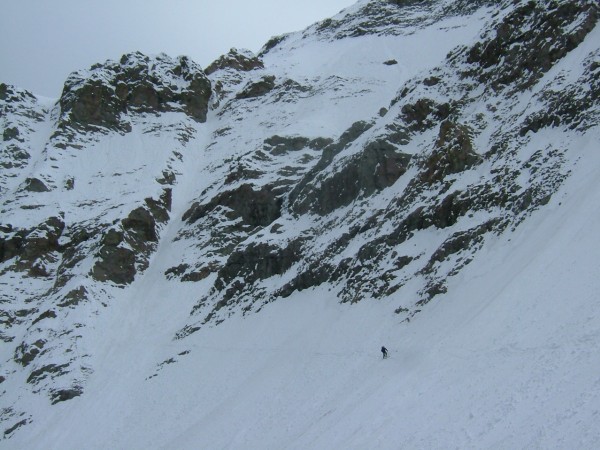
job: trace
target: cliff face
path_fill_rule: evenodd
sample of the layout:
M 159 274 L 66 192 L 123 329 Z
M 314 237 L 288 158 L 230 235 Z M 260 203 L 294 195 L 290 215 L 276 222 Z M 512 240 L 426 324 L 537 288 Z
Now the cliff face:
M 406 324 L 434 298 L 448 294 L 449 285 L 489 242 L 518 228 L 547 203 L 579 163 L 578 148 L 599 135 L 600 112 L 600 55 L 598 21 L 600 9 L 595 1 L 511 2 L 359 1 L 337 16 L 302 31 L 274 38 L 256 55 L 234 49 L 204 70 L 187 58 L 151 57 L 136 53 L 70 75 L 56 104 L 43 105 L 33 94 L 0 84 L 0 166 L 0 282 L 3 290 L 0 305 L 2 424 L 6 439 L 37 419 L 29 404 L 58 403 L 86 394 L 86 382 L 99 360 L 95 350 L 108 325 L 104 317 L 121 302 L 131 301 L 151 283 L 164 283 L 173 298 L 181 298 L 182 320 L 163 334 L 184 342 L 202 328 L 215 326 L 233 316 L 250 314 L 301 291 L 327 285 L 339 303 L 388 301 L 390 313 Z

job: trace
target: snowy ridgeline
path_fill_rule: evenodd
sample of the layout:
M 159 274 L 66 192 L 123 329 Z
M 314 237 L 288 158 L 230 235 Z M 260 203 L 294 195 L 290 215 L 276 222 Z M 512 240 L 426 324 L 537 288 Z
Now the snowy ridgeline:
M 273 38 L 258 55 L 234 49 L 204 70 L 185 57 L 130 55 L 70 75 L 60 100 L 47 102 L 17 88 L 1 85 L 0 215 L 0 448 L 328 448 L 599 448 L 600 332 L 598 246 L 600 143 L 600 11 L 596 2 L 401 2 L 363 1 L 303 31 Z M 380 346 L 387 346 L 390 358 L 382 360 Z

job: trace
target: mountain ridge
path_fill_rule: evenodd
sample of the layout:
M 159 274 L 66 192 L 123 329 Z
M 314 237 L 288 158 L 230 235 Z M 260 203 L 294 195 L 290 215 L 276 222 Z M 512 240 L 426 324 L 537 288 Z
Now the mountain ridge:
M 148 330 L 147 342 L 118 357 L 124 365 L 143 348 L 151 349 L 140 364 L 147 382 L 161 383 L 167 367 L 177 366 L 229 321 L 268 313 L 280 303 L 316 292 L 353 309 L 364 302 L 408 331 L 435 299 L 438 305 L 461 289 L 456 280 L 495 243 L 526 227 L 547 207 L 558 208 L 554 196 L 585 163 L 576 152 L 598 137 L 600 85 L 599 8 L 594 2 L 370 2 L 357 3 L 333 18 L 269 41 L 257 55 L 235 48 L 204 70 L 189 58 L 132 54 L 69 76 L 61 99 L 52 107 L 23 90 L 0 84 L 3 132 L 1 192 L 0 278 L 6 292 L 2 301 L 2 424 L 7 444 L 45 420 L 35 414 L 85 399 L 88 385 L 103 368 L 116 343 L 138 338 L 113 327 Z M 103 345 L 101 336 L 110 329 L 116 334 Z M 411 46 L 418 43 L 432 50 L 425 55 Z M 136 311 L 128 304 L 143 309 L 147 298 L 151 312 Z

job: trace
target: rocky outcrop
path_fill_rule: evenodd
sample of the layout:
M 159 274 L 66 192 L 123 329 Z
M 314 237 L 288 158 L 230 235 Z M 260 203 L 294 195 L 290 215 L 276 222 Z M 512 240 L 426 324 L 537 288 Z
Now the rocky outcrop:
M 29 92 L 4 83 L 0 83 L 0 194 L 4 193 L 16 177 L 20 178 L 23 171 L 29 164 L 33 152 L 31 135 L 35 132 L 36 124 L 46 119 L 48 111 L 39 103 L 37 98 Z
M 282 200 L 275 192 L 272 186 L 264 186 L 260 189 L 256 190 L 249 184 L 243 184 L 234 190 L 221 193 L 207 203 L 203 204 L 194 203 L 190 209 L 184 214 L 182 218 L 189 223 L 193 223 L 218 208 L 226 208 L 226 217 L 231 220 L 241 219 L 243 223 L 254 227 L 258 226 L 263 227 L 268 225 L 281 216 L 281 210 Z
M 318 178 L 318 184 L 309 192 L 305 193 L 304 201 L 294 205 L 295 211 L 301 213 L 311 210 L 321 215 L 325 215 L 339 208 L 347 205 L 357 199 L 368 196 L 394 184 L 406 170 L 412 156 L 400 152 L 389 142 L 383 140 L 370 142 L 359 155 L 353 157 L 338 170 L 327 176 Z
M 75 386 L 70 388 L 64 389 L 52 390 L 51 395 L 51 400 L 52 404 L 55 404 L 61 402 L 67 401 L 76 397 L 82 395 L 83 391 L 80 386 Z
M 294 152 L 299 151 L 307 147 L 316 150 L 321 150 L 332 143 L 332 139 L 322 138 L 311 139 L 300 136 L 283 136 L 275 135 L 264 140 L 264 150 L 269 152 L 272 156 L 280 156 L 290 152 Z
M 88 299 L 88 291 L 84 286 L 80 286 L 76 288 L 71 290 L 62 296 L 62 301 L 56 305 L 61 308 L 70 307 L 72 308 L 77 306 L 80 303 Z
M 252 82 L 247 85 L 236 95 L 236 99 L 249 99 L 262 96 L 272 91 L 275 87 L 275 76 L 269 75 L 271 76 L 264 76 L 258 81 Z
M 3 226 L 0 235 L 0 262 L 7 261 L 15 258 L 14 268 L 26 272 L 31 276 L 47 277 L 49 273 L 48 264 L 56 261 L 58 253 L 62 251 L 59 241 L 65 227 L 63 217 L 54 216 L 49 218 L 31 230 L 15 229 L 10 225 Z
M 109 281 L 119 285 L 125 285 L 133 282 L 136 274 L 146 269 L 150 255 L 154 250 L 159 239 L 158 234 L 160 224 L 168 221 L 171 198 L 171 189 L 166 189 L 158 201 L 151 198 L 146 199 L 145 205 L 132 210 L 126 218 L 122 219 L 118 227 L 108 229 L 100 241 L 96 256 L 96 261 L 91 271 L 91 276 L 98 281 L 105 282 Z
M 205 72 L 208 76 L 219 70 L 223 70 L 230 69 L 245 72 L 264 68 L 263 62 L 249 51 L 243 51 L 233 48 L 227 54 L 222 56 L 205 68 Z
M 600 16 L 600 7 L 595 0 L 581 0 L 572 2 L 523 2 L 503 17 L 492 32 L 482 41 L 471 47 L 468 53 L 467 62 L 473 66 L 465 73 L 484 83 L 489 84 L 493 89 L 498 90 L 510 85 L 512 90 L 522 90 L 530 87 L 542 77 L 560 59 L 579 45 L 596 24 Z
M 283 273 L 290 268 L 293 263 L 299 260 L 300 253 L 302 246 L 302 240 L 296 240 L 283 247 L 262 243 L 248 246 L 237 250 L 231 254 L 223 268 L 219 271 L 217 281 L 215 284 L 216 288 L 220 290 L 230 287 L 231 282 L 237 278 L 243 279 L 245 283 L 250 283 Z
M 78 72 L 71 74 L 66 82 L 59 102 L 61 111 L 58 129 L 72 127 L 78 130 L 95 130 L 102 129 L 129 132 L 131 125 L 125 115 L 134 114 L 179 111 L 183 112 L 198 122 L 205 122 L 211 91 L 211 83 L 198 65 L 185 57 L 174 59 L 162 54 L 153 59 L 138 52 L 124 55 L 119 62 L 108 61 L 104 64 L 93 66 L 89 72 Z
M 439 104 L 432 100 L 427 98 L 422 98 L 411 104 L 404 104 L 402 107 L 402 117 L 409 130 L 413 131 L 422 132 L 433 127 L 437 124 L 444 120 L 450 115 L 451 107 L 448 103 L 443 104 Z
M 262 57 L 263 56 L 271 50 L 275 48 L 281 43 L 286 40 L 286 38 L 290 35 L 288 34 L 284 34 L 282 35 L 274 36 L 270 38 L 264 46 L 263 46 L 258 55 L 258 57 Z
M 2 235 L 0 238 L 0 263 L 9 260 L 18 255 L 23 244 L 25 233 L 21 232 L 13 232 L 13 228 L 10 224 L 1 226 Z
M 432 0 L 373 0 L 365 3 L 360 7 L 340 18 L 329 18 L 315 24 L 305 32 L 326 39 L 342 39 L 373 35 L 377 36 L 401 34 L 408 27 L 418 27 L 433 23 L 448 17 L 457 15 L 462 16 L 471 14 L 483 5 L 499 3 L 495 0 L 460 0 L 443 4 Z M 276 47 L 286 36 L 281 36 L 270 40 L 260 53 L 265 53 Z M 428 9 L 426 14 L 422 14 L 423 7 Z
M 447 175 L 461 172 L 484 160 L 474 151 L 471 139 L 472 131 L 466 126 L 462 125 L 446 120 L 440 126 L 438 138 L 435 144 L 434 150 L 423 164 L 424 170 L 420 176 L 420 180 L 430 183 L 443 180 Z
M 339 141 L 324 148 L 323 155 L 320 161 L 300 182 L 290 194 L 290 201 L 291 207 L 296 214 L 303 214 L 310 211 L 322 215 L 327 214 L 360 198 L 367 197 L 394 184 L 406 170 L 411 160 L 411 156 L 399 151 L 395 142 L 399 142 L 404 134 L 391 132 L 386 136 L 373 140 L 364 146 L 359 153 L 347 158 L 338 164 L 337 170 L 331 170 L 330 166 L 339 152 L 370 128 L 370 124 L 362 123 L 355 124 L 341 136 Z
M 36 120 L 43 119 L 43 113 L 35 107 L 37 103 L 37 99 L 31 92 L 4 83 L 0 83 L 0 111 L 2 111 L 4 117 L 10 113 L 16 114 Z M 9 132 L 4 131 L 4 140 L 16 139 L 23 140 L 23 135 L 21 137 L 17 127 L 12 127 Z
M 565 88 L 556 90 L 553 86 L 549 86 L 541 92 L 539 96 L 545 104 L 544 108 L 530 115 L 524 119 L 522 127 L 519 132 L 520 136 L 525 136 L 530 132 L 536 133 L 545 128 L 552 128 L 562 126 L 582 131 L 586 130 L 595 124 L 600 116 L 600 112 L 596 111 L 595 106 L 600 100 L 600 52 L 596 52 L 589 55 L 583 75 L 573 84 Z
M 314 195 L 311 194 L 315 189 L 318 184 L 318 179 L 323 176 L 324 171 L 331 165 L 337 155 L 348 145 L 359 137 L 374 125 L 364 121 L 360 121 L 355 123 L 341 135 L 337 141 L 324 147 L 320 159 L 303 177 L 290 192 L 289 197 L 290 209 L 299 215 L 307 212 L 314 200 Z
M 232 252 L 223 266 L 218 272 L 214 287 L 210 295 L 219 299 L 204 320 L 205 323 L 210 321 L 218 311 L 226 307 L 231 308 L 243 302 L 248 310 L 255 303 L 252 299 L 243 301 L 244 293 L 254 296 L 258 294 L 254 285 L 258 281 L 277 275 L 285 273 L 292 265 L 300 260 L 303 239 L 298 239 L 281 246 L 264 243 L 253 244 L 241 247 Z
M 105 282 L 110 281 L 119 285 L 124 285 L 133 282 L 136 272 L 136 256 L 132 249 L 127 248 L 124 238 L 124 232 L 113 229 L 107 232 L 103 237 L 100 243 L 100 248 L 97 254 L 97 260 L 92 270 L 91 274 L 94 279 L 98 281 Z
M 23 342 L 17 347 L 15 351 L 14 360 L 20 364 L 25 367 L 29 365 L 42 350 L 46 346 L 47 340 L 39 339 L 34 342 L 30 343 Z

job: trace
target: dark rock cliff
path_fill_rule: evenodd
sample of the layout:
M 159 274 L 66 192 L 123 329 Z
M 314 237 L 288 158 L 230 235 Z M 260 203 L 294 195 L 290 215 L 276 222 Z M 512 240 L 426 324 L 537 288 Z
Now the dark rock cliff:
M 386 297 L 398 291 L 412 278 L 423 278 L 423 287 L 411 302 L 399 309 L 407 320 L 432 298 L 446 291 L 446 279 L 468 264 L 489 235 L 501 233 L 546 203 L 567 175 L 564 165 L 564 147 L 551 145 L 522 160 L 517 148 L 528 144 L 527 131 L 563 124 L 580 127 L 595 114 L 597 102 L 595 74 L 599 64 L 587 63 L 583 85 L 571 84 L 564 92 L 578 92 L 563 106 L 558 101 L 559 93 L 548 89 L 539 96 L 541 103 L 557 106 L 552 113 L 537 112 L 533 116 L 507 115 L 500 122 L 495 111 L 519 101 L 514 93 L 522 92 L 539 82 L 544 74 L 581 43 L 597 23 L 598 7 L 594 2 L 519 2 L 514 8 L 502 3 L 508 14 L 495 14 L 480 41 L 469 47 L 459 47 L 448 55 L 446 64 L 401 86 L 380 121 L 387 124 L 381 128 L 376 121 L 355 123 L 337 141 L 326 144 L 317 162 L 286 188 L 282 209 L 271 219 L 319 215 L 312 230 L 297 239 L 276 239 L 278 226 L 265 233 L 264 244 L 239 242 L 218 272 L 212 293 L 200 301 L 193 312 L 210 311 L 203 321 L 219 320 L 239 306 L 246 310 L 259 309 L 266 291 L 260 281 L 287 271 L 296 275 L 269 295 L 267 301 L 327 282 L 342 286 L 338 295 L 342 301 L 355 302 L 367 297 Z M 401 14 L 423 7 L 426 2 L 370 2 L 365 8 L 339 22 L 326 21 L 318 25 L 316 33 L 337 38 L 373 33 L 387 33 L 399 16 L 382 17 L 394 7 Z M 443 241 L 419 254 L 406 253 L 406 244 L 429 229 L 452 230 Z M 369 198 L 399 183 L 404 186 L 387 205 L 373 212 L 368 209 Z M 499 2 L 456 3 L 452 10 L 436 9 L 436 14 L 461 14 L 481 6 L 491 6 Z M 273 87 L 265 79 L 247 86 L 243 92 L 268 96 Z M 218 203 L 231 208 L 231 201 L 221 193 L 202 208 L 204 214 Z M 470 111 L 472 104 L 493 104 L 488 114 L 473 115 Z M 309 139 L 299 137 L 289 147 L 306 148 Z M 333 236 L 324 248 L 317 243 L 324 232 Z M 452 186 L 461 177 L 474 179 L 458 189 Z M 284 37 L 268 45 L 264 53 L 286 42 Z M 338 258 L 357 245 L 359 249 L 353 257 Z M 344 219 L 336 213 L 343 208 L 356 220 Z M 333 229 L 342 225 L 347 231 L 334 237 Z M 499 89 L 507 91 L 506 97 L 495 97 Z M 272 220 L 253 224 L 265 227 L 271 224 Z M 483 129 L 491 137 L 485 141 L 481 139 Z M 262 177 L 257 172 L 253 184 Z M 469 219 L 481 215 L 480 222 Z
M 93 66 L 90 70 L 90 74 L 78 72 L 71 75 L 66 82 L 60 100 L 61 112 L 58 129 L 69 127 L 84 130 L 104 129 L 126 132 L 130 130 L 130 124 L 124 115 L 132 113 L 139 114 L 148 113 L 157 114 L 170 111 L 181 111 L 200 122 L 205 122 L 211 91 L 211 84 L 203 71 L 197 64 L 185 57 L 175 59 L 162 55 L 155 58 L 151 58 L 140 53 L 132 53 L 123 56 L 119 62 L 110 62 Z

